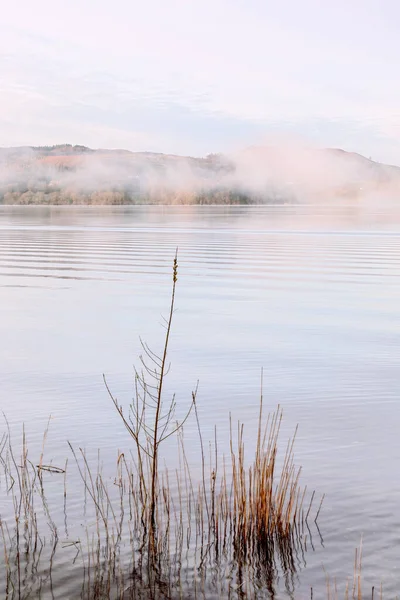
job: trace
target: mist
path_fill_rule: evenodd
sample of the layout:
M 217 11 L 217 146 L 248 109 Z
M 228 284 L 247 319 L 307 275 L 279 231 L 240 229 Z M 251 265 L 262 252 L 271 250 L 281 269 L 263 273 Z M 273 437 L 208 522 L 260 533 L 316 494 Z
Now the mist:
M 338 149 L 321 149 L 295 141 L 273 139 L 260 145 L 225 154 L 213 154 L 198 158 L 146 152 L 138 153 L 121 150 L 93 150 L 83 146 L 66 145 L 43 147 L 9 148 L 0 150 L 0 201 L 7 204 L 213 204 L 307 203 L 353 201 L 377 202 L 381 199 L 396 199 L 400 192 L 400 168 L 375 162 L 363 156 Z

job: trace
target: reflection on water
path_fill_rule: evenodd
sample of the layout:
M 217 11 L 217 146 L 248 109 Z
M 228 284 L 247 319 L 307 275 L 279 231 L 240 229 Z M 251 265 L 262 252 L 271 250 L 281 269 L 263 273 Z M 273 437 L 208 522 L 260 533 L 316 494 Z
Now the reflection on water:
M 140 351 L 139 334 L 156 349 L 162 335 L 162 316 L 168 308 L 170 270 L 175 248 L 179 248 L 180 269 L 174 330 L 171 342 L 171 368 L 167 392 L 174 392 L 183 411 L 199 378 L 199 411 L 205 440 L 212 440 L 216 423 L 221 452 L 228 452 L 229 413 L 246 423 L 250 451 L 256 429 L 260 371 L 264 367 L 264 397 L 271 409 L 280 403 L 284 409 L 283 439 L 299 424 L 295 453 L 297 462 L 303 466 L 303 482 L 326 496 L 319 523 L 323 539 L 309 545 L 295 583 L 298 593 L 308 597 L 310 586 L 325 588 L 323 567 L 339 581 L 352 574 L 354 551 L 363 535 L 363 572 L 368 584 L 383 582 L 388 593 L 398 589 L 396 546 L 400 535 L 400 483 L 394 475 L 400 458 L 398 400 L 400 345 L 400 215 L 358 207 L 2 207 L 0 211 L 0 287 L 2 291 L 0 362 L 2 381 L 2 408 L 16 434 L 23 419 L 33 456 L 40 453 L 43 430 L 52 414 L 46 452 L 60 465 L 69 454 L 67 440 L 94 456 L 100 446 L 105 470 L 113 463 L 118 449 L 126 451 L 130 442 L 110 406 L 101 379 L 105 371 L 120 402 L 129 402 L 132 396 L 132 364 Z M 195 423 L 187 423 L 188 459 L 195 463 L 199 451 Z M 68 517 L 73 521 L 74 503 L 72 499 Z

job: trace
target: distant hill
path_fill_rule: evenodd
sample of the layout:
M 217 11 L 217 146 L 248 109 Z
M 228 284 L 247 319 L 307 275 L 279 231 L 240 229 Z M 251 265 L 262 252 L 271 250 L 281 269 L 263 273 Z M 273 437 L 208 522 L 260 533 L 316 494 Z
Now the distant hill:
M 93 149 L 80 145 L 61 144 L 49 146 L 0 148 L 0 203 L 9 204 L 205 204 L 217 203 L 234 204 L 281 203 L 311 201 L 321 198 L 334 200 L 361 198 L 368 194 L 400 193 L 400 168 L 375 162 L 358 154 L 338 149 L 312 149 L 290 146 L 267 146 L 251 147 L 233 155 L 213 154 L 199 158 L 148 152 L 133 152 L 121 149 Z

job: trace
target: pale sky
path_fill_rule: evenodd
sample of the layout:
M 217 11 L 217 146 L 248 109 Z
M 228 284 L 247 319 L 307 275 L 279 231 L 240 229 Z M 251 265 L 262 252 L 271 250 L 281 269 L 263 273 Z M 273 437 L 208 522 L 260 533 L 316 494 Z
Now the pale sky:
M 374 159 L 400 164 L 400 3 L 396 0 L 278 0 L 142 0 L 16 0 L 2 9 L 0 24 L 0 146 L 66 143 L 196 155 L 237 149 L 246 145 L 263 143 L 272 135 L 294 136 L 324 146 L 333 146 L 359 152 Z

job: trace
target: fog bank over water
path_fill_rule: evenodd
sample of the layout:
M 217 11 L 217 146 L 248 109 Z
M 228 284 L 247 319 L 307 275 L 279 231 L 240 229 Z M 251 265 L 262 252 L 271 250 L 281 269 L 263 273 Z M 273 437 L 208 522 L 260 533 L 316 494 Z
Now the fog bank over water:
M 368 202 L 396 200 L 400 192 L 400 168 L 379 163 L 355 153 L 351 153 L 338 149 L 321 149 L 291 142 L 274 142 L 251 147 L 228 154 L 210 154 L 205 157 L 191 157 L 145 152 L 132 152 L 124 150 L 94 150 L 84 146 L 60 145 L 56 146 L 0 148 L 0 201 L 5 204 L 262 204 L 304 203 L 360 200 Z

